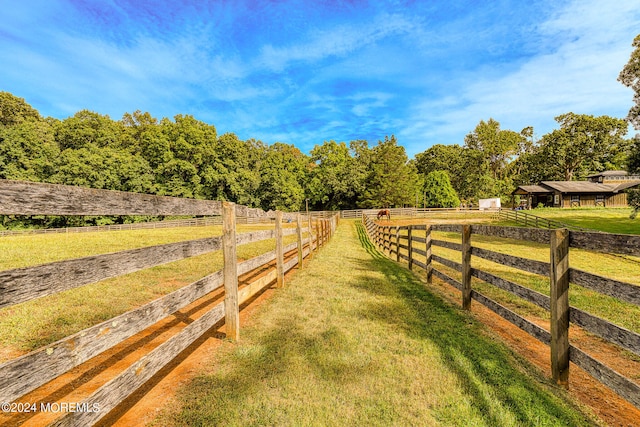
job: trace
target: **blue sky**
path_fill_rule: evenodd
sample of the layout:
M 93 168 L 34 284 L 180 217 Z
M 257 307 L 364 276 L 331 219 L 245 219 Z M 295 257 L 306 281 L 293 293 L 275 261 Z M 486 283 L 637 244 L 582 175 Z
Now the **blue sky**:
M 306 153 L 325 140 L 347 141 L 366 138 L 371 145 L 394 133 L 411 157 L 435 144 L 463 144 L 464 138 L 481 120 L 498 119 L 503 129 L 519 130 L 532 125 L 538 138 L 557 127 L 553 117 L 567 112 L 625 117 L 632 104 L 632 91 L 615 80 L 631 54 L 633 38 L 640 33 L 640 0 L 523 1 L 519 0 L 473 1 L 298 1 L 0 0 L 0 89 L 23 98 L 44 115 L 64 119 L 85 108 L 120 120 L 124 112 L 147 111 L 157 118 L 188 114 L 216 126 L 218 133 L 233 132 L 243 139 L 256 138 L 270 144 L 277 141 L 294 144 Z

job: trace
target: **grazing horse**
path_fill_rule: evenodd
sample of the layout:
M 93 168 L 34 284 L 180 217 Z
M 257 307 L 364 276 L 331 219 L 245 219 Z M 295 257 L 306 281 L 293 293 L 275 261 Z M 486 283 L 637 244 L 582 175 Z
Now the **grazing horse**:
M 389 219 L 390 221 L 390 210 L 388 209 L 381 209 L 377 214 L 377 220 L 380 220 L 381 218 L 386 216 L 388 221 Z

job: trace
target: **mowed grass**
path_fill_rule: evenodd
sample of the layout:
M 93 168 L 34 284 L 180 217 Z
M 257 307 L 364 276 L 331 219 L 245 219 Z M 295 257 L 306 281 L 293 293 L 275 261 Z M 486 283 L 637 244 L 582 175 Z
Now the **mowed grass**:
M 640 217 L 634 219 L 630 219 L 631 208 L 566 208 L 562 209 L 556 208 L 540 208 L 525 212 L 541 217 L 561 222 L 570 225 L 587 229 L 622 234 L 640 234 Z
M 222 251 L 215 252 L 170 263 L 30 301 L 6 308 L 0 309 L 0 363 L 43 346 L 135 308 L 178 289 L 222 268 Z M 81 257 L 167 243 L 221 235 L 221 226 L 189 227 L 165 229 L 103 232 L 68 234 L 32 235 L 0 237 L 0 270 L 4 270 Z M 275 240 L 271 239 L 238 247 L 238 257 L 241 261 L 275 249 Z M 272 229 L 273 225 L 238 226 L 238 233 L 259 229 Z M 295 236 L 285 236 L 285 243 L 294 242 Z
M 257 311 L 250 325 L 243 327 L 239 343 L 227 343 L 217 352 L 215 364 L 180 390 L 176 406 L 166 410 L 153 424 L 157 426 L 198 426 L 293 425 L 316 426 L 427 426 L 431 425 L 476 426 L 591 426 L 595 422 L 565 399 L 565 393 L 552 386 L 534 370 L 484 333 L 484 328 L 465 313 L 430 293 L 413 273 L 386 258 L 372 247 L 359 223 L 343 221 L 332 241 L 300 272 Z
M 571 306 L 581 309 L 631 330 L 640 333 L 640 307 L 576 285 L 570 284 L 569 299 Z M 571 267 L 609 278 L 640 286 L 640 262 L 639 258 L 597 253 L 578 249 L 570 249 L 569 260 Z M 487 236 L 472 235 L 472 246 L 519 257 L 549 263 L 550 251 L 549 245 Z M 549 278 L 510 267 L 472 256 L 471 263 L 473 268 L 485 271 L 549 296 L 550 292 Z M 520 298 L 473 277 L 471 287 L 522 314 L 532 314 L 543 319 L 549 320 L 549 312 Z M 461 252 L 433 245 L 433 254 L 461 263 Z M 459 233 L 432 232 L 432 238 L 459 243 L 462 239 Z M 435 262 L 434 267 L 460 281 L 461 273 Z M 424 237 L 424 231 L 415 231 L 414 236 Z M 419 261 L 425 262 L 424 256 L 414 255 Z M 406 255 L 407 251 L 401 248 L 401 253 Z

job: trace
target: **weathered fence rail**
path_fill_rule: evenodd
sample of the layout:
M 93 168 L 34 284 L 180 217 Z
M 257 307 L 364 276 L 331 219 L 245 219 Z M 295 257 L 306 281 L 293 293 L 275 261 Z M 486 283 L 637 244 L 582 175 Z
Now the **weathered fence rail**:
M 489 209 L 481 210 L 477 208 L 421 208 L 409 207 L 411 208 L 393 208 L 389 209 L 391 217 L 411 217 L 424 218 L 444 215 L 457 214 L 474 214 L 483 213 L 495 215 L 498 211 L 497 209 Z M 341 218 L 350 219 L 359 219 L 363 217 L 363 215 L 370 216 L 375 216 L 380 209 L 366 209 L 346 210 L 340 211 Z
M 515 222 L 526 227 L 544 228 L 549 229 L 565 228 L 580 231 L 586 231 L 586 229 L 568 224 L 563 223 L 558 221 L 537 216 L 521 210 L 499 209 L 497 214 L 500 218 Z
M 14 230 L 0 230 L 0 236 L 9 236 L 35 234 L 83 233 L 92 232 L 141 230 L 183 227 L 199 227 L 215 225 L 222 225 L 222 216 L 212 216 L 208 217 L 142 222 L 93 226 L 54 228 L 34 228 Z M 237 224 L 271 224 L 274 220 L 274 216 L 270 216 L 268 211 L 266 217 L 237 217 Z
M 640 286 L 622 282 L 572 268 L 569 263 L 569 248 L 577 248 L 606 253 L 640 256 L 640 236 L 576 231 L 557 229 L 550 230 L 529 228 L 479 225 L 435 225 L 381 226 L 364 214 L 363 224 L 371 240 L 381 249 L 397 260 L 407 260 L 410 268 L 417 266 L 427 271 L 427 279 L 430 283 L 434 275 L 462 292 L 462 307 L 469 310 L 472 298 L 550 347 L 552 375 L 557 384 L 568 385 L 569 365 L 571 361 L 640 409 L 640 385 L 599 361 L 584 351 L 570 344 L 568 333 L 570 322 L 640 357 L 640 335 L 570 305 L 568 299 L 570 282 L 640 307 Z M 472 276 L 534 304 L 550 312 L 551 318 L 550 332 L 544 329 L 472 288 L 471 283 Z M 473 246 L 471 242 L 473 234 L 548 244 L 550 248 L 550 262 L 542 262 L 500 253 Z M 473 267 L 471 255 L 528 272 L 549 277 L 550 283 L 550 297 L 518 284 Z M 461 252 L 461 263 L 431 253 L 433 245 Z M 460 234 L 460 243 L 435 239 L 431 237 L 432 230 Z M 437 268 L 434 262 L 460 272 L 461 280 L 454 279 Z M 424 230 L 426 238 L 419 238 L 413 234 L 417 230 Z M 414 259 L 415 254 L 421 255 L 426 261 Z
M 96 423 L 214 325 L 225 319 L 227 338 L 239 339 L 239 306 L 274 281 L 282 288 L 285 273 L 297 265 L 301 269 L 303 259 L 328 241 L 337 226 L 338 215 L 326 219 L 305 217 L 304 226 L 301 215 L 275 212 L 274 229 L 236 234 L 236 218 L 269 218 L 267 213 L 231 203 L 163 197 L 54 185 L 0 180 L 0 214 L 41 215 L 220 215 L 223 223 L 222 236 L 154 246 L 15 269 L 0 272 L 0 309 L 67 290 L 163 264 L 219 250 L 224 253 L 224 268 L 149 303 L 0 365 L 0 401 L 12 402 L 151 326 L 181 309 L 224 286 L 224 300 L 133 364 L 77 405 L 85 408 L 100 407 L 99 411 L 79 411 L 64 414 L 51 425 L 66 426 L 88 426 Z M 252 244 L 267 239 L 276 239 L 276 249 L 240 263 L 236 259 L 236 245 Z M 238 287 L 238 277 L 275 261 L 276 268 L 243 287 Z M 288 245 L 283 245 L 283 237 L 296 233 L 296 241 Z M 282 228 L 284 218 L 296 221 L 296 228 Z M 297 255 L 285 262 L 284 254 L 297 249 Z

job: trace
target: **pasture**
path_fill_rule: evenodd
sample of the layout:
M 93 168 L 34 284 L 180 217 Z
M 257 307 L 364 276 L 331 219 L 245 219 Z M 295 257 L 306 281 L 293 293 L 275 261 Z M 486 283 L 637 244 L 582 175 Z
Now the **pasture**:
M 614 332 L 614 325 L 610 336 L 603 329 L 597 332 L 609 340 L 619 333 L 625 334 L 630 341 L 626 342 L 626 338 L 616 341 L 622 348 L 609 344 L 594 334 L 574 325 L 570 330 L 571 341 L 595 356 L 599 360 L 637 384 L 640 377 L 640 359 L 637 348 L 640 312 L 637 302 L 638 291 L 632 290 L 640 284 L 640 257 L 608 253 L 601 251 L 609 244 L 596 233 L 590 233 L 588 246 L 598 247 L 598 252 L 572 247 L 567 255 L 573 270 L 624 282 L 619 285 L 611 283 L 606 286 L 626 286 L 624 293 L 629 293 L 629 303 L 571 283 L 568 294 L 571 311 L 571 322 L 577 321 L 573 316 L 584 316 L 575 311 L 580 311 L 623 327 L 627 332 Z M 474 255 L 472 263 L 471 289 L 489 298 L 524 319 L 544 329 L 549 330 L 549 311 L 540 307 L 544 299 L 550 297 L 549 284 L 549 245 L 543 237 L 541 243 L 503 238 L 484 234 L 481 226 L 472 238 Z M 462 282 L 460 264 L 461 251 L 460 232 L 448 232 L 460 226 L 440 226 L 430 234 L 433 241 L 432 254 L 438 270 L 456 281 Z M 396 248 L 399 246 L 400 258 L 408 259 L 410 246 L 401 237 L 400 244 L 396 246 L 396 232 L 393 224 L 390 230 L 385 229 L 379 237 L 373 237 L 389 249 L 391 258 L 396 259 Z M 434 278 L 433 290 L 460 305 L 460 291 Z M 419 241 L 415 244 L 421 249 L 411 257 L 419 264 L 418 274 L 424 274 L 422 268 L 425 262 L 423 243 L 426 235 L 423 230 L 416 229 L 410 234 Z M 531 303 L 499 288 L 512 289 L 516 284 L 537 293 L 540 297 L 531 296 Z M 620 238 L 620 251 L 637 254 L 637 238 Z M 637 385 L 629 384 L 615 389 L 637 403 Z M 597 217 L 603 210 L 591 210 L 590 224 L 605 224 L 606 220 Z M 490 284 L 474 277 L 486 277 L 487 275 L 508 281 L 498 287 L 495 279 L 488 280 L 495 284 Z M 585 391 L 581 394 L 594 400 L 601 392 Z M 508 267 L 499 259 L 510 256 L 513 267 Z M 536 342 L 528 344 L 524 354 L 531 354 Z M 490 322 L 505 323 L 494 315 L 487 318 Z M 638 413 L 637 409 L 625 402 L 631 412 Z M 518 234 L 514 228 L 513 235 L 529 235 L 528 230 Z M 565 213 L 560 220 L 564 222 L 570 216 Z M 407 231 L 401 231 L 400 235 L 407 239 Z M 523 347 L 522 343 L 515 342 L 515 347 Z M 533 271 L 538 270 L 537 275 L 521 269 Z M 374 227 L 368 223 L 367 227 L 373 231 Z M 488 256 L 489 252 L 502 255 Z M 547 355 L 545 362 L 548 366 L 549 360 Z M 611 288 L 610 292 L 616 293 L 616 289 Z M 600 404 L 600 409 L 609 406 Z M 634 350 L 628 352 L 624 347 Z M 507 332 L 507 341 L 511 338 Z M 575 238 L 580 239 L 578 232 Z M 507 223 L 502 225 L 516 225 Z
M 556 208 L 538 208 L 524 212 L 548 219 L 554 220 L 581 228 L 597 230 L 611 233 L 630 234 L 640 234 L 640 219 L 630 219 L 631 208 L 566 208 L 562 209 Z
M 306 269 L 296 274 L 288 286 L 259 308 L 255 318 L 245 327 L 243 340 L 236 345 L 225 346 L 211 366 L 180 390 L 176 404 L 155 421 L 156 426 L 219 425 L 252 425 L 385 426 L 391 425 L 576 426 L 594 425 L 595 421 L 569 401 L 565 392 L 554 387 L 533 368 L 502 345 L 489 337 L 483 326 L 455 307 L 430 293 L 415 275 L 382 255 L 369 243 L 362 228 L 352 221 L 343 221 L 329 245 L 316 256 Z
M 51 296 L 0 309 L 0 363 L 41 347 L 93 325 L 121 314 L 180 288 L 222 268 L 223 264 L 222 253 L 218 251 L 173 262 L 93 284 L 73 289 Z M 222 226 L 166 228 L 164 229 L 58 234 L 25 235 L 0 237 L 0 271 L 89 256 L 207 237 L 221 236 Z M 271 239 L 238 247 L 238 260 L 245 260 L 274 249 L 276 240 Z M 238 232 L 272 229 L 274 225 L 238 225 Z M 293 242 L 297 237 L 291 235 L 283 237 L 285 244 Z M 292 223 L 284 227 L 293 227 Z

